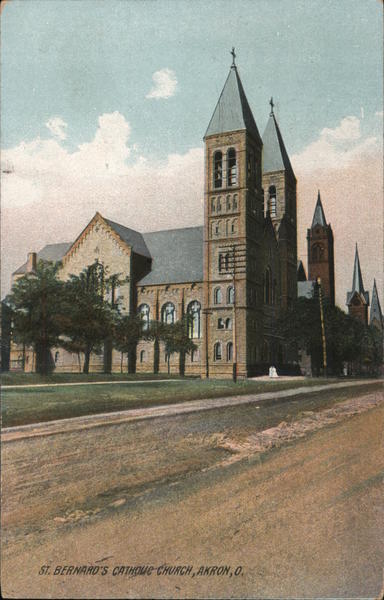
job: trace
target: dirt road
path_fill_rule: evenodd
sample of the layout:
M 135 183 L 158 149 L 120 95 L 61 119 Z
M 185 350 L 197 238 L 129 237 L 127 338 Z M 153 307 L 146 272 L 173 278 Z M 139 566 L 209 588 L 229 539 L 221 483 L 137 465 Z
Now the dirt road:
M 5 444 L 3 451 L 4 481 L 7 491 L 3 509 L 4 536 L 2 585 L 5 597 L 103 598 L 304 597 L 375 597 L 381 588 L 384 559 L 383 444 L 384 405 L 382 391 L 364 393 L 355 389 L 336 399 L 331 393 L 267 406 L 240 406 L 144 422 L 126 423 L 56 436 L 26 439 Z M 129 567 L 141 567 L 145 575 L 130 576 Z M 68 568 L 55 575 L 59 566 L 77 567 L 76 575 Z M 175 568 L 173 575 L 165 574 L 164 563 Z M 43 565 L 49 566 L 48 574 L 38 574 Z

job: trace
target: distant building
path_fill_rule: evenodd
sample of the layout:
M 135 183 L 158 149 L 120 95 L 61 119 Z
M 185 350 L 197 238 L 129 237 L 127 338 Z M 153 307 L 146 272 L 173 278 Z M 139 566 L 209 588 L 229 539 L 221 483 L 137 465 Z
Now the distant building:
M 348 307 L 348 311 L 350 315 L 362 321 L 363 325 L 368 325 L 369 292 L 364 290 L 363 280 L 361 272 L 360 263 L 357 244 L 356 244 L 354 265 L 353 272 L 352 290 L 347 293 L 346 303 Z

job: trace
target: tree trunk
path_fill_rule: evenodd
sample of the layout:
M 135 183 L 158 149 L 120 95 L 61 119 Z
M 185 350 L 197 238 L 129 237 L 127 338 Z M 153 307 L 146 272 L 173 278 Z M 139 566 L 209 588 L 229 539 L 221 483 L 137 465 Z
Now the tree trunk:
M 168 374 L 169 376 L 170 374 L 170 355 L 168 352 L 167 358 Z
M 159 371 L 159 342 L 160 341 L 156 340 L 154 342 L 154 372 L 156 375 Z
M 79 373 L 81 373 L 81 363 L 80 352 L 77 352 L 78 361 L 79 369 Z
M 91 350 L 91 348 L 92 347 L 88 346 L 85 351 L 84 354 L 84 360 L 83 373 L 87 374 L 89 373 L 89 369 Z
M 121 374 L 123 371 L 123 352 L 121 352 L 120 370 Z
M 180 352 L 179 363 L 179 372 L 180 376 L 184 376 L 185 372 L 185 359 L 186 357 L 185 352 Z

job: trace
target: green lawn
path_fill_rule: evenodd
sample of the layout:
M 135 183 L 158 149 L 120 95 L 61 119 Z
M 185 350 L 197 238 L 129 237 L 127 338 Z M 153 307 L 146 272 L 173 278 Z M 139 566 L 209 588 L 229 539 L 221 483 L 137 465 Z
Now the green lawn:
M 2 385 L 19 385 L 57 383 L 84 382 L 107 381 L 120 381 L 158 379 L 180 379 L 179 375 L 145 373 L 141 374 L 115 373 L 110 374 L 98 373 L 82 374 L 84 373 L 53 373 L 45 376 L 35 373 L 13 372 L 6 372 L 1 374 L 1 379 Z
M 79 386 L 12 389 L 2 391 L 2 412 L 3 426 L 7 427 L 71 417 L 138 408 L 206 398 L 221 397 L 286 389 L 329 383 L 333 380 L 316 379 L 285 381 L 260 382 L 247 380 L 240 381 L 236 384 L 228 380 L 199 380 L 185 379 L 175 381 L 131 384 L 97 385 L 89 385 Z

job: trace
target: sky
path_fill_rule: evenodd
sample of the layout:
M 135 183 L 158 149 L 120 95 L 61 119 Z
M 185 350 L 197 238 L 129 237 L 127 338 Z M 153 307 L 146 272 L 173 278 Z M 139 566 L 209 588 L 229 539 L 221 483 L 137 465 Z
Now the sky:
M 327 220 L 332 224 L 335 238 L 337 303 L 344 309 L 346 292 L 351 288 L 355 242 L 358 246 L 365 287 L 371 292 L 375 276 L 383 306 L 383 184 L 382 173 L 383 87 L 382 75 L 382 3 L 378 0 L 226 0 L 215 1 L 179 0 L 8 0 L 2 9 L 1 30 L 2 263 L 2 297 L 9 289 L 11 273 L 25 261 L 27 252 L 40 250 L 47 243 L 73 241 L 96 212 L 142 232 L 203 223 L 203 137 L 233 59 L 228 52 L 235 45 L 239 72 L 259 130 L 263 133 L 269 114 L 269 98 L 273 95 L 276 114 L 298 182 L 298 255 L 306 263 L 306 229 L 310 226 L 319 187 Z

